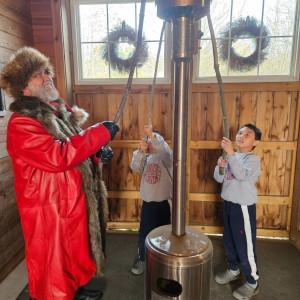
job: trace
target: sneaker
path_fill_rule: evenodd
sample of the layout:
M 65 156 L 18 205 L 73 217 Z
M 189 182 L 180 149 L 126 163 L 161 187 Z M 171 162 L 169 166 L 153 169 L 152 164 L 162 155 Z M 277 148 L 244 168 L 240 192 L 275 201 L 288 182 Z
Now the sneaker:
M 215 281 L 219 284 L 226 284 L 239 278 L 240 273 L 236 275 L 234 275 L 228 268 L 226 271 L 219 273 L 215 276 Z
M 138 260 L 133 266 L 131 270 L 133 274 L 138 275 L 143 273 L 145 269 L 145 262 Z
M 258 294 L 259 291 L 258 284 L 256 288 L 251 287 L 247 282 L 235 290 L 233 292 L 233 297 L 240 300 L 247 300 L 251 299 L 254 295 Z

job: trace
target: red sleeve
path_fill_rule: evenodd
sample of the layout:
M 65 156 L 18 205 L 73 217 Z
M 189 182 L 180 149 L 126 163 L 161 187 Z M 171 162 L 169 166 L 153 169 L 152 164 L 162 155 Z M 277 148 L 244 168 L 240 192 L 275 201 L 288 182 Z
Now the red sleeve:
M 93 159 L 95 163 L 99 163 L 100 162 L 100 158 L 99 158 L 95 155 L 97 154 L 93 155 Z
M 63 141 L 55 139 L 42 125 L 41 122 L 33 118 L 22 116 L 13 116 L 10 121 L 8 126 L 7 141 L 7 148 L 10 155 L 15 159 L 20 159 L 32 166 L 39 169 L 50 172 L 59 172 L 71 169 L 95 153 L 110 140 L 110 133 L 103 125 L 99 123 L 86 129 L 78 134 L 65 139 Z

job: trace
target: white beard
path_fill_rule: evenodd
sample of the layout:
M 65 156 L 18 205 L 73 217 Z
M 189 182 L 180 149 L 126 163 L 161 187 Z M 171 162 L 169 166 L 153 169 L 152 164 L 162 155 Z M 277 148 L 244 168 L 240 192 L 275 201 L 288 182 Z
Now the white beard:
M 58 99 L 59 95 L 59 94 L 56 88 L 52 85 L 52 87 L 51 91 L 48 91 L 44 88 L 46 87 L 33 87 L 35 86 L 28 85 L 28 87 L 30 91 L 32 96 L 36 97 L 45 102 L 50 102 Z

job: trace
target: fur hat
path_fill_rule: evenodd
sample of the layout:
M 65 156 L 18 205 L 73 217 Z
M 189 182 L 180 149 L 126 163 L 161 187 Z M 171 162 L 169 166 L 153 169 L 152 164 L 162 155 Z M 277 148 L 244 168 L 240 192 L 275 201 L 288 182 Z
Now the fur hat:
M 53 70 L 53 66 L 49 63 L 49 59 L 37 50 L 33 48 L 29 47 L 23 47 L 16 52 L 10 59 L 3 69 L 0 79 L 0 87 L 4 89 L 7 94 L 16 99 L 23 95 L 23 90 L 26 86 L 31 76 L 37 71 L 41 69 L 46 70 L 51 78 L 54 76 Z

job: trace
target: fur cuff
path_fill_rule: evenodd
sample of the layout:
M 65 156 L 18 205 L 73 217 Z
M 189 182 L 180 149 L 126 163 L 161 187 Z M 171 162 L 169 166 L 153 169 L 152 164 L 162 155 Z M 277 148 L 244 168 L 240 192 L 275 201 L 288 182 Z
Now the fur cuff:
M 75 107 L 72 107 L 73 112 L 74 112 L 73 116 L 75 121 L 78 125 L 83 125 L 81 124 L 85 123 L 89 116 L 89 114 L 83 109 L 76 107 L 78 106 L 73 106 Z

